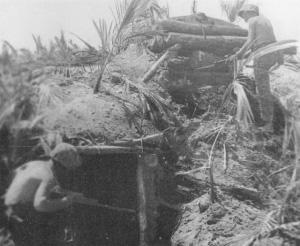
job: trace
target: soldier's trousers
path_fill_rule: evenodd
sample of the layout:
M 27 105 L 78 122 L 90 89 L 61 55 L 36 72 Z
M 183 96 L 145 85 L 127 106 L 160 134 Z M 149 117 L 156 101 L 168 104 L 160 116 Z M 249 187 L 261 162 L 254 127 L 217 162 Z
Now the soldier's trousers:
M 278 59 L 278 54 L 279 53 L 275 52 L 263 56 L 259 58 L 254 60 L 254 75 L 256 83 L 256 88 L 258 96 L 260 107 L 261 116 L 263 120 L 267 123 L 271 123 L 273 119 L 273 104 L 271 95 L 270 86 L 269 69 L 274 65 L 275 65 Z

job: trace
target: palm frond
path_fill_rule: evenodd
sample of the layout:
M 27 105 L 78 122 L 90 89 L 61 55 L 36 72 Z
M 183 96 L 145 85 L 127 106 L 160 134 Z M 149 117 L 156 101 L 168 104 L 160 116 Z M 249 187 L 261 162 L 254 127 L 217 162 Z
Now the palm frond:
M 220 0 L 220 5 L 223 13 L 224 11 L 227 16 L 227 17 L 230 22 L 234 22 L 236 20 L 237 16 L 238 13 L 241 8 L 247 1 L 248 0 L 237 0 L 231 1 L 233 0 Z
M 64 103 L 68 98 L 67 94 L 62 91 L 60 87 L 52 83 L 43 83 L 39 85 L 39 97 L 38 108 L 41 110 L 46 107 L 50 105 L 51 106 L 59 107 L 63 107 Z
M 162 131 L 171 126 L 179 127 L 181 124 L 178 120 L 174 114 L 174 111 L 169 103 L 163 98 L 158 94 L 153 92 L 139 84 L 135 83 L 131 81 L 127 78 L 123 77 L 126 82 L 139 91 L 140 97 L 142 104 L 142 109 L 144 114 L 149 114 L 150 117 L 153 122 L 158 129 Z
M 258 217 L 261 217 L 260 220 L 259 224 L 257 225 L 256 229 L 248 234 L 239 234 L 232 238 L 227 241 L 223 246 L 251 246 L 258 238 L 262 238 L 266 237 L 271 233 L 279 228 L 280 225 L 277 222 L 273 217 L 275 211 L 272 211 L 266 215 L 262 215 L 262 214 L 258 215 Z
M 237 115 L 238 119 L 239 119 L 245 123 L 252 123 L 254 118 L 249 101 L 245 92 L 245 88 L 243 86 L 239 81 L 236 80 L 232 82 L 233 90 L 237 97 Z
M 149 9 L 151 13 L 153 18 L 155 18 L 156 15 L 159 19 L 169 18 L 168 17 L 167 12 L 167 8 L 160 7 L 156 0 L 154 0 L 152 4 Z
M 254 52 L 243 62 L 243 66 L 247 64 L 255 59 L 257 59 L 262 56 L 275 52 L 287 49 L 293 47 L 298 47 L 300 46 L 300 42 L 295 40 L 282 40 L 284 41 L 279 41 L 266 46 L 259 49 Z
M 17 50 L 13 47 L 14 46 L 7 41 L 5 40 L 3 41 L 5 45 L 6 45 L 11 49 L 12 53 L 16 56 L 17 54 Z
M 134 125 L 138 131 L 140 135 L 143 135 L 142 124 L 141 124 L 136 120 L 137 114 L 128 107 L 123 102 L 123 107 L 125 112 L 125 116 L 128 122 L 130 128 L 131 130 L 133 125 Z
M 132 0 L 128 6 L 120 23 L 118 33 L 117 31 L 117 37 L 119 36 L 118 34 L 121 32 L 124 27 L 133 22 L 133 21 L 136 17 L 141 15 L 146 11 L 148 7 L 152 5 L 153 1 L 154 0 Z
M 197 0 L 193 0 L 191 10 L 191 14 L 196 14 L 197 12 Z
M 125 9 L 120 7 L 120 10 L 118 7 L 116 10 L 118 14 L 118 20 L 115 16 L 116 21 L 118 24 L 114 44 L 115 45 L 118 40 L 119 36 L 126 26 L 133 22 L 135 18 L 139 16 L 146 11 L 146 10 L 153 2 L 153 0 L 131 0 L 127 7 L 127 1 L 125 0 L 125 2 L 123 2 L 126 7 L 126 11 L 124 12 Z M 100 74 L 95 85 L 94 89 L 94 93 L 98 93 L 100 83 L 102 79 L 102 77 L 107 65 L 110 61 L 112 56 L 113 56 L 113 49 L 111 49 L 101 69 Z
M 96 48 L 95 48 L 84 40 L 77 35 L 73 33 L 70 33 L 73 35 L 83 42 L 88 48 L 91 52 L 92 51 L 97 52 Z
M 93 24 L 100 38 L 102 44 L 102 48 L 105 52 L 110 53 L 108 52 L 112 49 L 113 37 L 113 25 L 112 21 L 109 27 L 108 27 L 106 22 L 104 19 L 100 19 L 99 22 L 99 27 L 97 24 L 93 19 Z

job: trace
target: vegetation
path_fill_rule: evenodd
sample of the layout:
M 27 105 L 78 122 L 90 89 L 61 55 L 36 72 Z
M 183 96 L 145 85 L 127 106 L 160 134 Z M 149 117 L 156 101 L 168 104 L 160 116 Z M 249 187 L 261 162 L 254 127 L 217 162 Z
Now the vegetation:
M 234 22 L 237 21 L 237 15 L 239 11 L 242 7 L 243 5 L 247 3 L 247 0 L 233 0 L 235 1 L 229 0 L 220 0 L 220 5 L 222 10 L 226 15 L 228 19 L 230 22 Z

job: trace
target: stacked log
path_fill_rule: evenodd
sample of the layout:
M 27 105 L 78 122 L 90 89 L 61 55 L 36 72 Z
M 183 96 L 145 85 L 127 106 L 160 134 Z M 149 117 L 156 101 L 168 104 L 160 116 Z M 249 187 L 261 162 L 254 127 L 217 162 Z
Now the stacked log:
M 153 53 L 164 53 L 158 61 L 163 61 L 164 66 L 160 66 L 161 70 L 157 78 L 157 82 L 170 93 L 171 96 L 180 94 L 181 98 L 177 97 L 180 104 L 191 105 L 192 115 L 196 112 L 194 108 L 198 105 L 194 101 L 201 88 L 209 86 L 213 87 L 217 92 L 219 87 L 229 85 L 233 79 L 233 74 L 231 68 L 223 56 L 233 54 L 244 45 L 247 39 L 248 31 L 228 22 L 212 18 L 207 16 L 203 13 L 199 13 L 194 15 L 171 18 L 160 22 L 153 26 L 152 29 L 155 33 L 159 34 L 154 37 L 148 47 Z M 176 45 L 179 47 L 176 58 L 170 58 L 167 54 L 168 50 Z M 153 68 L 141 79 L 146 83 L 151 77 L 149 74 L 153 75 Z M 153 67 L 157 71 L 157 62 Z
M 246 42 L 246 38 L 242 37 L 228 36 L 206 36 L 208 37 L 198 35 L 194 35 L 174 33 L 170 33 L 166 40 L 166 47 L 170 47 L 177 43 L 182 44 L 182 49 L 189 50 L 199 50 L 215 54 L 219 56 L 224 56 L 228 54 L 233 52 L 234 49 L 238 47 L 242 47 L 245 42 Z
M 155 37 L 149 47 L 150 50 L 155 53 L 159 53 L 177 43 L 182 44 L 182 50 L 194 51 L 199 50 L 221 56 L 234 53 L 234 48 L 241 48 L 246 41 L 248 33 L 248 31 L 228 22 L 208 17 L 204 13 L 199 13 L 195 15 L 183 17 L 178 17 L 162 21 L 153 26 L 152 30 L 158 31 L 165 34 L 160 36 Z
M 195 35 L 199 35 L 216 36 L 221 35 L 230 36 L 234 36 L 247 37 L 248 33 L 248 31 L 244 29 L 236 27 L 228 26 L 219 26 L 211 25 L 195 24 L 187 23 L 179 21 L 173 20 L 164 20 L 154 26 L 153 25 L 153 30 L 160 31 L 164 31 L 177 33 L 181 33 Z

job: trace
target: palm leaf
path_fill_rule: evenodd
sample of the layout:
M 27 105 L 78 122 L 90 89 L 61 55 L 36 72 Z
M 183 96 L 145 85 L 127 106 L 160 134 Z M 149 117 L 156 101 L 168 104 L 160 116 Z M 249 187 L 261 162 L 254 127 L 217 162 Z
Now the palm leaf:
M 135 88 L 139 91 L 140 97 L 142 104 L 142 109 L 144 114 L 148 113 L 151 119 L 154 123 L 158 129 L 160 129 L 164 130 L 166 126 L 162 126 L 161 124 L 168 125 L 168 127 L 172 125 L 176 126 L 177 127 L 181 126 L 181 124 L 176 117 L 172 108 L 161 96 L 157 94 L 152 92 L 148 89 L 140 85 L 129 80 L 128 78 L 124 77 L 124 80 L 131 86 Z
M 8 41 L 4 40 L 4 42 L 3 40 L 4 44 L 8 46 L 11 50 L 15 57 L 16 55 L 17 57 L 17 50 L 12 46 L 14 45 L 11 45 Z
M 115 18 L 118 24 L 118 26 L 115 38 L 114 45 L 118 40 L 119 36 L 126 26 L 133 22 L 134 19 L 139 16 L 146 11 L 146 10 L 153 2 L 153 0 L 131 0 L 130 5 L 129 3 L 127 8 L 126 6 L 126 11 L 123 15 L 123 10 L 121 10 L 117 8 L 117 11 L 119 11 L 118 19 Z M 110 61 L 113 54 L 113 49 L 111 49 L 102 67 L 98 78 L 94 88 L 94 93 L 98 93 L 100 83 L 102 79 L 103 74 L 107 65 Z M 125 0 L 125 7 L 127 2 L 126 0 Z
M 73 33 L 70 33 L 75 36 L 85 44 L 89 49 L 90 50 L 96 52 L 97 52 L 96 48 L 95 48 L 91 45 L 85 41 L 77 35 Z
M 191 9 L 191 13 L 192 15 L 197 13 L 197 0 L 193 0 Z
M 233 0 L 235 1 L 227 0 L 220 0 L 220 4 L 221 6 L 222 12 L 225 12 L 229 21 L 232 22 L 233 22 L 236 20 L 237 16 L 238 13 L 241 8 L 247 1 L 248 0 Z
M 150 7 L 150 11 L 153 17 L 155 17 L 155 14 L 159 19 L 168 18 L 167 11 L 167 9 L 165 8 L 160 7 L 156 0 L 154 0 L 151 6 Z
M 295 40 L 284 40 L 282 41 L 276 42 L 261 48 L 252 53 L 243 63 L 243 65 L 247 65 L 250 62 L 261 57 L 262 56 L 275 52 L 293 47 L 298 47 L 300 46 L 300 42 L 299 42 Z
M 254 118 L 253 115 L 250 104 L 246 95 L 245 90 L 245 89 L 241 83 L 237 80 L 234 80 L 232 84 L 233 88 L 233 92 L 236 94 L 237 98 L 237 115 L 238 119 L 239 119 L 245 123 L 252 123 Z
M 93 22 L 94 26 L 100 38 L 102 44 L 102 48 L 105 52 L 109 53 L 112 47 L 113 38 L 112 34 L 113 30 L 112 28 L 113 24 L 112 21 L 108 29 L 107 24 L 105 20 L 104 19 L 100 19 L 99 22 L 99 27 L 97 24 L 93 19 Z

